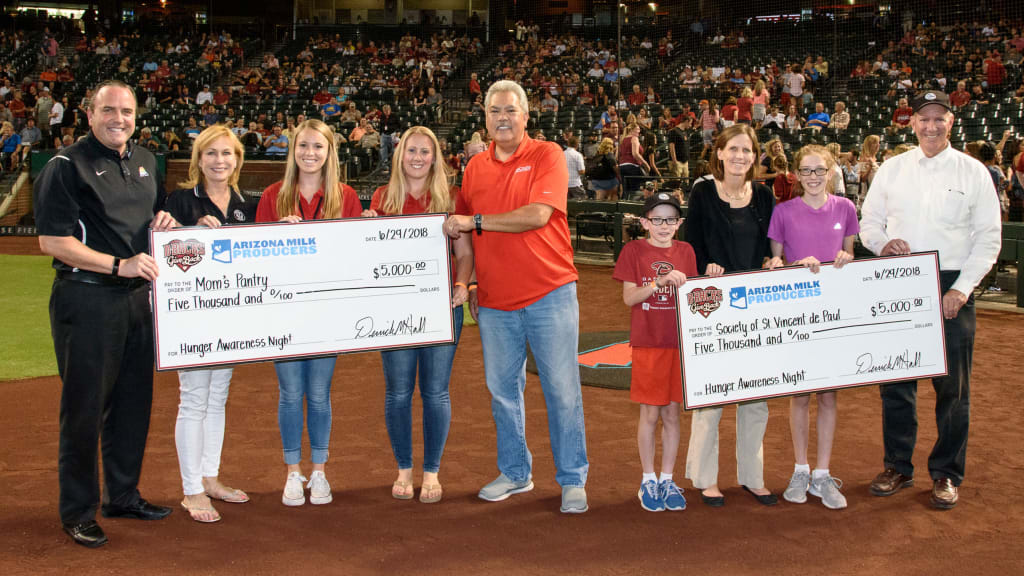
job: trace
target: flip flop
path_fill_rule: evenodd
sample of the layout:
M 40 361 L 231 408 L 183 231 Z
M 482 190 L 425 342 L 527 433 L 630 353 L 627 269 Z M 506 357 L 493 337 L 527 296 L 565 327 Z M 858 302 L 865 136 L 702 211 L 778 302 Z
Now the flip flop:
M 201 523 L 214 523 L 219 522 L 222 518 L 215 508 L 211 506 L 207 507 L 189 507 L 186 501 L 181 501 L 181 505 L 194 521 Z M 215 516 L 211 519 L 203 519 L 200 515 L 207 512 L 212 512 Z
M 421 486 L 420 498 L 419 498 L 422 503 L 430 504 L 439 502 L 443 496 L 443 490 L 441 484 L 425 484 Z M 436 494 L 435 496 L 427 496 L 430 494 Z
M 414 490 L 412 482 L 396 480 L 393 484 L 392 493 L 393 498 L 401 500 L 411 500 L 414 496 Z
M 243 491 L 239 489 L 234 489 L 225 487 L 225 491 L 219 495 L 216 495 L 209 491 L 206 492 L 208 497 L 228 503 L 245 503 L 250 501 L 249 496 Z

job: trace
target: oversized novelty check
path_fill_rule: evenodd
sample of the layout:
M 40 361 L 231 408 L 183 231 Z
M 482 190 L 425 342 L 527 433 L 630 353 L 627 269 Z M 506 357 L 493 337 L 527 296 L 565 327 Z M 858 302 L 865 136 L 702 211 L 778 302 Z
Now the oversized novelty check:
M 678 290 L 677 303 L 685 408 L 690 409 L 857 386 L 939 376 L 947 373 L 937 252 L 854 261 L 839 269 L 824 264 L 817 275 L 802 267 L 732 274 L 720 277 L 692 279 Z
M 451 305 L 449 243 L 442 231 L 445 214 L 234 226 L 217 229 L 187 228 L 151 233 L 151 248 L 161 270 L 152 287 L 157 369 L 164 370 L 325 355 L 348 352 L 449 343 L 455 341 Z

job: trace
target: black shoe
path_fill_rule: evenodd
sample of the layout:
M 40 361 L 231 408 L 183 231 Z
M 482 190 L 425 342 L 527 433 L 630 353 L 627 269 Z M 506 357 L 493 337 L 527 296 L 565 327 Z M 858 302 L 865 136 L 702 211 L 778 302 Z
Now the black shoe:
M 773 506 L 778 503 L 778 499 L 776 495 L 769 493 L 770 494 L 760 495 L 755 493 L 744 484 L 743 489 L 753 495 L 756 500 L 761 504 L 765 506 Z
M 701 499 L 704 504 L 710 507 L 720 507 L 724 506 L 725 502 L 725 496 L 707 496 L 701 490 Z
M 172 509 L 168 507 L 159 506 L 151 504 L 143 499 L 139 498 L 137 502 L 127 507 L 103 507 L 102 512 L 102 516 L 106 518 L 128 518 L 144 520 L 158 520 L 167 516 L 171 513 Z
M 93 520 L 78 524 L 67 524 L 63 525 L 63 529 L 71 538 L 77 544 L 90 548 L 97 548 L 106 544 L 109 541 L 99 525 Z

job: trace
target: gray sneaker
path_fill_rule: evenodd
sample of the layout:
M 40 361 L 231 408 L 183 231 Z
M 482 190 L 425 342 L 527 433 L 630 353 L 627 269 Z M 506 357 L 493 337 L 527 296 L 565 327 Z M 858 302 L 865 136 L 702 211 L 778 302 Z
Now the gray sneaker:
M 562 501 L 560 511 L 563 513 L 583 513 L 588 510 L 587 495 L 584 487 L 574 486 L 566 486 L 562 488 Z
M 809 472 L 795 471 L 792 476 L 790 481 L 783 495 L 784 500 L 794 503 L 805 503 L 807 499 L 806 495 L 808 491 L 811 478 Z
M 846 497 L 839 491 L 842 484 L 841 480 L 830 476 L 817 479 L 813 479 L 808 490 L 811 495 L 821 498 L 823 505 L 828 508 L 833 510 L 846 508 L 847 504 Z
M 525 481 L 517 482 L 510 479 L 502 473 L 498 478 L 485 486 L 479 491 L 478 496 L 481 499 L 493 502 L 503 501 L 512 495 L 527 492 L 533 490 L 534 486 L 531 474 Z

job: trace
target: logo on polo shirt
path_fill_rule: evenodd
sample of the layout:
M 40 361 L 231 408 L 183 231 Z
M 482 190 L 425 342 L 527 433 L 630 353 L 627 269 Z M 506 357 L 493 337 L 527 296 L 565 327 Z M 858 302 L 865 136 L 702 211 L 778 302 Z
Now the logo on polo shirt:
M 139 169 L 139 177 L 141 178 L 148 177 L 149 173 L 146 171 L 144 167 L 140 166 Z
M 185 240 L 175 239 L 163 246 L 164 257 L 170 267 L 178 266 L 184 273 L 202 261 L 205 250 L 204 244 L 198 240 L 192 239 Z
M 517 167 L 514 173 L 517 174 L 521 172 L 527 172 L 531 170 L 533 166 L 519 166 L 521 167 Z
M 246 220 L 245 215 L 243 211 L 239 209 L 235 209 L 233 212 L 234 219 L 239 222 L 242 222 Z

